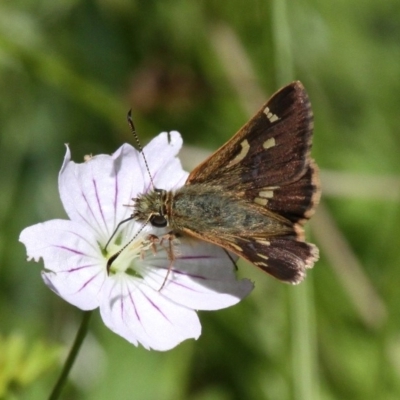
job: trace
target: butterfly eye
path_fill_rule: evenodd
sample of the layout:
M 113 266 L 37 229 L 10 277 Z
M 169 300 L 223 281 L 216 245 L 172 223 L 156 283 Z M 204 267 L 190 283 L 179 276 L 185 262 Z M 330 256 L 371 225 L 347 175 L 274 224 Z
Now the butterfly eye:
M 167 226 L 168 223 L 165 217 L 161 215 L 154 215 L 150 218 L 150 222 L 153 226 L 158 227 L 163 227 Z

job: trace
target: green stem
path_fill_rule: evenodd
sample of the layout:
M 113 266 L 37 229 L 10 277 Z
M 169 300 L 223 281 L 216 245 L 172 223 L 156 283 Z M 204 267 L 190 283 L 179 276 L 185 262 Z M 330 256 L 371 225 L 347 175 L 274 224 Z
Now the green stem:
M 316 343 L 315 318 L 313 304 L 313 286 L 312 277 L 308 276 L 299 286 L 291 288 L 290 295 L 292 344 L 292 371 L 293 393 L 293 399 L 298 400 L 306 399 L 311 400 L 320 398 L 318 391 L 318 376 L 316 362 Z
M 289 287 L 289 294 L 292 350 L 292 398 L 296 400 L 305 399 L 311 400 L 319 398 L 318 389 L 317 361 L 316 346 L 316 338 L 314 314 L 312 283 L 311 276 L 298 287 Z M 295 66 L 293 58 L 291 31 L 287 7 L 290 3 L 283 0 L 274 0 L 272 4 L 273 28 L 276 80 L 279 86 L 286 84 L 294 79 L 295 75 Z
M 291 36 L 288 18 L 287 17 L 287 5 L 285 0 L 276 0 L 272 2 L 272 30 L 274 45 L 274 51 L 275 73 L 276 80 L 279 87 L 285 85 L 293 79 L 294 75 L 294 65 L 291 40 Z
M 71 369 L 75 361 L 88 330 L 89 322 L 92 312 L 93 311 L 83 312 L 83 317 L 78 331 L 76 335 L 75 340 L 68 356 L 64 365 L 63 369 L 57 382 L 53 389 L 53 390 L 49 397 L 49 400 L 54 400 L 58 399 L 61 392 L 66 382 L 69 375 Z

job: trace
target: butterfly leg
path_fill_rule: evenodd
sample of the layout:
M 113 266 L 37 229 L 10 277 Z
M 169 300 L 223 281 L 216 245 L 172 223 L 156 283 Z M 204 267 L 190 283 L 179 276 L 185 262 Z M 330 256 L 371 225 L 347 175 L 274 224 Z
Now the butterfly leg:
M 157 246 L 160 246 L 166 251 L 169 262 L 167 273 L 161 286 L 157 291 L 161 291 L 165 285 L 167 281 L 175 260 L 176 259 L 175 254 L 173 247 L 173 241 L 176 240 L 176 235 L 172 231 L 160 237 L 153 234 L 149 234 L 146 239 L 146 241 L 150 242 L 150 248 L 154 256 L 157 254 Z M 141 254 L 141 259 L 144 259 L 145 255 L 144 249 Z M 167 242 L 167 244 L 164 243 Z
M 157 245 L 161 244 L 161 240 L 160 239 L 157 235 L 151 234 L 149 234 L 147 238 L 147 241 L 150 242 L 150 248 L 154 256 L 157 252 Z M 142 250 L 141 254 L 141 258 L 143 261 L 145 253 L 144 250 Z
M 223 249 L 226 254 L 232 263 L 235 269 L 235 271 L 238 271 L 238 267 L 236 262 L 231 255 L 226 249 Z
M 158 289 L 159 293 L 162 290 L 166 283 L 173 266 L 175 259 L 176 259 L 175 254 L 173 247 L 173 242 L 176 238 L 175 234 L 172 231 L 167 234 L 162 236 L 160 243 L 160 245 L 164 248 L 167 253 L 169 261 L 170 262 L 168 268 L 167 273 L 161 286 L 159 290 Z M 164 241 L 168 241 L 168 245 L 164 247 L 163 243 Z

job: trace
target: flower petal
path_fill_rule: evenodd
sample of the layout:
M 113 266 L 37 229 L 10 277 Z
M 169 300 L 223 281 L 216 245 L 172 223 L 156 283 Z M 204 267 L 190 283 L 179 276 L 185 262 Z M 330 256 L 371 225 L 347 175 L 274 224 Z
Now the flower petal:
M 146 281 L 154 290 L 158 290 L 162 287 L 160 293 L 171 300 L 186 307 L 199 310 L 215 310 L 225 308 L 236 304 L 250 293 L 254 287 L 253 283 L 247 279 L 237 280 L 232 260 L 227 255 L 224 249 L 209 243 L 187 237 L 182 237 L 174 248 L 176 257 L 168 274 L 169 263 L 162 250 L 157 252 L 154 256 L 149 256 L 143 261 L 152 266 L 146 274 Z
M 98 296 L 106 276 L 105 259 L 101 257 L 98 245 L 90 229 L 71 221 L 61 220 L 52 220 L 26 228 L 21 232 L 19 240 L 27 247 L 28 260 L 33 259 L 37 262 L 42 257 L 44 261 L 46 270 L 42 274 L 45 283 L 60 296 L 70 303 L 84 310 L 95 309 L 99 304 Z
M 89 310 L 99 306 L 103 320 L 108 327 L 135 345 L 141 344 L 147 349 L 169 350 L 188 338 L 198 338 L 201 332 L 201 326 L 195 309 L 215 310 L 236 304 L 252 290 L 253 286 L 249 280 L 237 281 L 232 261 L 223 249 L 187 236 L 166 244 L 150 241 L 147 236 L 150 232 L 161 238 L 165 233 L 162 228 L 156 229 L 149 224 L 144 227 L 136 222 L 124 224 L 108 247 L 108 252 L 113 252 L 113 273 L 108 276 L 106 266 L 107 258 L 102 250 L 119 223 L 131 215 L 131 209 L 124 206 L 134 197 L 152 189 L 151 178 L 156 188 L 172 190 L 183 185 L 188 175 L 182 168 L 179 160 L 176 156 L 182 145 L 182 139 L 177 131 L 168 134 L 164 132 L 151 141 L 144 149 L 150 171 L 149 175 L 142 155 L 129 145 L 123 145 L 112 155 L 98 155 L 81 164 L 73 163 L 68 147 L 59 176 L 59 188 L 62 201 L 71 221 L 54 220 L 32 226 L 21 232 L 20 241 L 25 244 L 29 258 L 37 261 L 42 257 L 46 266 L 42 276 L 46 284 L 55 292 L 69 302 L 82 309 Z M 171 254 L 167 248 L 170 243 L 173 249 L 174 261 L 170 262 Z
M 59 175 L 59 189 L 62 202 L 67 213 L 71 220 L 90 227 L 96 231 L 96 236 L 104 246 L 118 223 L 129 216 L 131 210 L 125 206 L 143 185 L 143 171 L 139 168 L 138 153 L 132 146 L 124 143 L 112 156 L 106 155 L 98 155 L 93 157 L 86 162 L 78 164 L 70 160 L 71 156 L 68 147 L 62 168 Z
M 182 169 L 180 160 L 176 157 L 182 146 L 182 139 L 180 134 L 176 131 L 168 132 L 162 132 L 145 146 L 143 151 L 146 157 L 154 184 L 158 188 L 168 190 L 176 189 L 184 184 L 189 174 Z M 143 193 L 151 189 L 151 185 L 150 178 L 145 176 L 145 186 L 138 192 Z M 140 160 L 142 170 L 145 170 L 144 160 Z
M 158 292 L 142 284 L 141 280 L 124 274 L 118 274 L 107 280 L 103 288 L 103 301 L 100 306 L 101 317 L 109 328 L 130 342 L 136 345 L 140 343 L 147 349 L 153 349 L 163 351 L 171 349 L 186 339 L 199 337 L 201 332 L 201 326 L 197 315 L 194 311 L 176 304 L 167 299 Z

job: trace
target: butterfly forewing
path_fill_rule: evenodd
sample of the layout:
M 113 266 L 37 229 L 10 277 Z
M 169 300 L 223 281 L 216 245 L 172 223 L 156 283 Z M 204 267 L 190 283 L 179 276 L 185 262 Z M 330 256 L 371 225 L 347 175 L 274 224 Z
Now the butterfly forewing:
M 294 223 L 304 224 L 314 213 L 320 197 L 318 173 L 318 168 L 313 160 L 310 160 L 309 164 L 305 169 L 304 174 L 299 178 L 289 184 L 283 184 L 279 186 L 272 186 L 260 189 L 259 187 L 251 188 L 246 190 L 245 196 L 254 200 L 258 204 L 267 208 L 271 211 L 278 214 Z
M 186 184 L 198 183 L 206 181 L 209 185 L 222 183 L 227 187 L 237 190 L 240 187 L 256 187 L 273 186 L 291 182 L 304 171 L 309 157 L 312 141 L 312 123 L 313 119 L 309 100 L 304 88 L 300 82 L 295 82 L 279 91 L 260 109 L 252 119 L 237 132 L 235 136 L 195 169 L 190 174 Z

